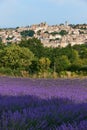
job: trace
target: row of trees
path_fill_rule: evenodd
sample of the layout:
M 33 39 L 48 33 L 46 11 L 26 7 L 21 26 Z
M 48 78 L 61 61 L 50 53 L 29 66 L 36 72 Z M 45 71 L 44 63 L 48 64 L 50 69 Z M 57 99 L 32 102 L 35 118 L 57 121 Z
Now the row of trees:
M 40 40 L 34 38 L 32 39 L 27 40 L 23 40 L 18 44 L 10 44 L 6 46 L 5 46 L 2 44 L 0 44 L 0 73 L 2 73 L 12 75 L 26 76 L 33 75 L 45 76 L 49 75 L 49 77 L 54 75 L 55 73 L 57 76 L 61 76 L 62 74 L 67 75 L 68 72 L 74 73 L 79 75 L 80 73 L 86 75 L 87 73 L 87 46 L 86 44 L 80 45 L 76 45 L 72 47 L 69 45 L 65 48 L 51 48 L 44 47 Z

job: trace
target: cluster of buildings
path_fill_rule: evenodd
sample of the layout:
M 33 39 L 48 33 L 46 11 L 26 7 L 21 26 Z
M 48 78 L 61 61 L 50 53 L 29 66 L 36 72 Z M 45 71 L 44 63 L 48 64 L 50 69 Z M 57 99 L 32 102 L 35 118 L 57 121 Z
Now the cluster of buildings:
M 21 34 L 21 32 L 25 31 L 28 30 L 26 31 L 33 30 L 35 32 L 33 37 L 40 39 L 44 46 L 51 47 L 49 46 L 55 47 L 59 47 L 57 46 L 63 47 L 68 46 L 66 45 L 71 44 L 71 46 L 75 45 L 76 44 L 82 44 L 87 43 L 87 24 L 72 25 L 68 25 L 67 21 L 65 24 L 56 25 L 52 25 L 50 26 L 45 22 L 43 23 L 37 24 L 25 27 L 21 27 L 6 29 L 0 29 L 0 38 L 4 44 L 8 44 L 9 42 L 12 43 L 14 42 L 19 43 L 23 38 Z M 33 38 L 28 36 L 26 37 L 27 39 L 31 38 Z

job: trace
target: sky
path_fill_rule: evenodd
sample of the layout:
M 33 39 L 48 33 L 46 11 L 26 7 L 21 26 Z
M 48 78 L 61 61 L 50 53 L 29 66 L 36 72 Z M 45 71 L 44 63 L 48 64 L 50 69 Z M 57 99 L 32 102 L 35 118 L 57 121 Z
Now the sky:
M 46 22 L 47 24 L 52 25 L 63 23 L 65 23 L 65 21 L 68 21 L 69 24 L 74 24 L 87 23 L 87 0 L 0 0 L 0 27 L 11 27 L 26 26 L 34 24 L 38 24 L 42 22 Z

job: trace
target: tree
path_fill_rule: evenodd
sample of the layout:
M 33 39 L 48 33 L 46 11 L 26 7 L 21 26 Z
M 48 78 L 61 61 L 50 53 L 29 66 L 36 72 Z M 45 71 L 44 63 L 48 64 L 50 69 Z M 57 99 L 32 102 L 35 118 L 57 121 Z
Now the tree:
M 34 56 L 32 52 L 27 48 L 22 47 L 24 48 L 22 48 L 17 45 L 13 45 L 9 46 L 5 48 L 4 49 L 2 53 L 2 58 L 1 58 L 3 66 L 6 67 L 8 67 L 12 69 L 22 68 L 26 68 L 27 66 L 31 65 L 31 61 L 33 60 Z
M 32 61 L 32 63 L 28 68 L 29 73 L 34 74 L 39 72 L 39 59 L 35 57 Z
M 24 37 L 28 37 L 26 36 L 33 37 L 35 33 L 33 30 L 32 30 L 24 30 L 26 31 L 22 31 L 20 34 Z
M 83 61 L 79 58 L 73 62 L 70 67 L 69 70 L 75 72 L 75 71 L 79 71 L 80 69 L 80 67 L 81 69 L 83 65 Z
M 71 49 L 71 54 L 70 52 L 69 58 L 71 63 L 74 64 L 74 61 L 76 63 L 79 58 L 79 55 L 77 50 Z
M 58 33 L 62 36 L 67 35 L 69 33 L 65 30 L 62 30 Z
M 70 62 L 67 56 L 66 55 L 62 55 L 60 58 L 60 56 L 56 58 L 55 57 L 54 67 L 56 72 L 58 72 L 58 73 L 62 71 L 67 70 L 70 65 Z
M 70 58 L 71 65 L 69 70 L 72 71 L 78 71 L 82 65 L 83 64 L 81 59 L 80 58 L 77 50 L 71 49 L 71 53 Z
M 39 40 L 36 38 L 31 38 L 33 39 L 26 40 L 26 39 L 21 41 L 19 45 L 21 47 L 25 47 L 30 49 L 36 57 L 40 58 L 44 56 L 43 53 L 44 55 L 44 47 L 40 40 Z
M 50 62 L 49 58 L 43 57 L 39 59 L 39 61 L 40 71 L 43 72 L 48 71 L 50 66 L 51 60 Z
M 80 55 L 82 59 L 85 58 L 87 58 L 87 48 L 84 48 L 84 50 L 80 51 Z
M 0 36 L 0 43 L 2 43 L 2 38 Z

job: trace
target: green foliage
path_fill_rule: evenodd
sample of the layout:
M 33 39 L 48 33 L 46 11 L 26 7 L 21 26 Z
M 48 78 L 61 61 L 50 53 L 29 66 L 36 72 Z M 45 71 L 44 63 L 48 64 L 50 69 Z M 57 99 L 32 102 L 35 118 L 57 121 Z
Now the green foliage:
M 35 33 L 33 30 L 32 30 L 24 30 L 26 31 L 22 31 L 20 34 L 24 37 L 28 37 L 26 36 L 33 37 Z
M 69 74 L 70 72 L 70 75 L 74 74 L 76 77 L 77 73 L 78 75 L 82 74 L 83 75 L 87 75 L 87 46 L 86 44 L 82 45 L 76 45 L 72 47 L 71 45 L 66 46 L 68 47 L 62 48 L 58 48 L 44 47 L 40 40 L 39 40 L 35 38 L 31 38 L 33 39 L 25 40 L 27 39 L 22 40 L 19 44 L 12 44 L 5 45 L 1 43 L 0 44 L 0 74 L 12 75 L 15 76 L 29 76 L 34 77 L 32 76 L 39 77 L 55 77 L 59 76 L 61 77 Z
M 12 69 L 22 68 L 26 68 L 27 66 L 31 65 L 31 61 L 33 60 L 34 56 L 32 52 L 27 48 L 22 47 L 24 48 L 22 48 L 17 45 L 13 45 L 9 46 L 5 48 L 4 49 L 1 54 L 2 56 L 1 61 L 3 66 L 6 67 L 10 67 Z
M 55 31 L 50 34 L 54 36 L 58 34 L 62 36 L 67 35 L 69 33 L 65 30 L 61 30 L 60 32 L 57 32 Z
M 51 61 L 47 58 L 45 57 L 43 57 L 39 59 L 40 72 L 44 72 L 49 70 L 50 65 Z
M 32 61 L 32 64 L 26 69 L 28 70 L 30 74 L 34 74 L 39 72 L 39 59 L 38 58 L 34 58 Z
M 85 49 L 80 52 L 81 58 L 87 58 L 87 48 L 83 48 Z
M 6 40 L 11 40 L 15 37 L 14 36 L 12 37 L 7 37 Z
M 62 30 L 58 33 L 62 36 L 67 35 L 69 33 L 65 30 Z
M 42 43 L 41 42 L 41 41 L 36 38 L 31 38 L 33 39 L 26 40 L 22 40 L 19 45 L 21 47 L 25 47 L 30 49 L 36 57 L 40 58 L 43 57 L 44 52 L 44 48 Z
M 5 75 L 12 76 L 13 74 L 13 70 L 11 68 L 1 67 L 0 70 L 0 75 Z
M 50 34 L 54 36 L 58 34 L 59 34 L 59 33 L 55 31 Z
M 2 38 L 0 36 L 0 43 L 2 43 Z
M 6 46 L 1 42 L 0 43 L 0 49 L 3 50 Z
M 67 56 L 65 55 L 63 55 L 60 57 L 55 58 L 54 66 L 56 71 L 59 73 L 61 71 L 67 70 L 70 65 L 70 62 Z
M 41 31 L 42 30 L 38 30 L 37 33 L 37 35 L 40 35 Z
M 79 58 L 79 56 L 78 51 L 77 51 L 73 49 L 71 49 L 71 53 L 69 57 L 71 63 L 73 63 L 73 64 L 77 62 Z
M 49 32 L 47 31 L 43 32 L 49 34 Z
M 87 65 L 85 65 L 81 67 L 80 70 L 80 71 L 84 71 L 87 72 Z

